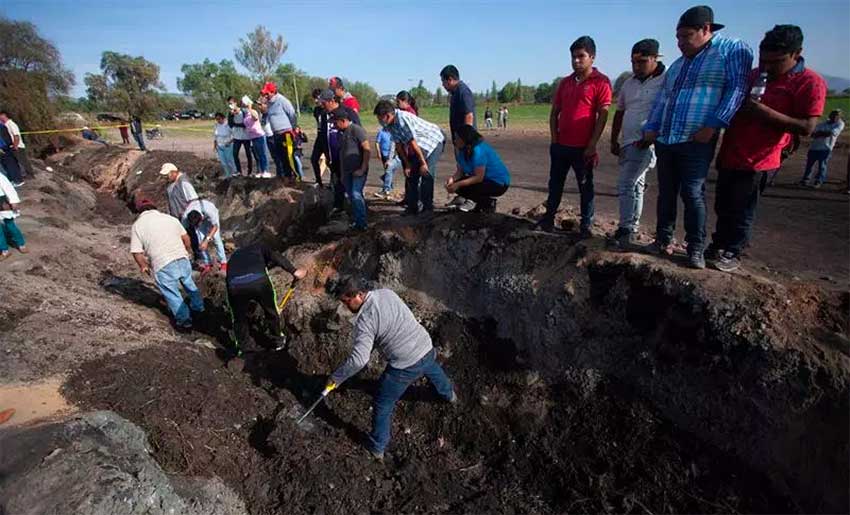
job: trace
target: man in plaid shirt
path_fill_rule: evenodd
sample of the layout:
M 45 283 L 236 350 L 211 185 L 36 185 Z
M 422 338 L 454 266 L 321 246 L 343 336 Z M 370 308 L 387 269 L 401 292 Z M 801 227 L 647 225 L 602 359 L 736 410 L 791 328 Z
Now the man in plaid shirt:
M 405 187 L 406 214 L 415 215 L 419 213 L 419 206 L 421 201 L 421 213 L 433 212 L 433 198 L 438 162 L 443 152 L 445 141 L 445 136 L 440 127 L 411 113 L 395 108 L 391 102 L 383 100 L 376 105 L 374 112 L 381 126 L 387 130 L 395 143 L 398 155 L 402 160 L 404 173 L 406 178 Z M 404 146 L 409 146 L 414 157 L 410 160 Z
M 683 55 L 670 66 L 644 128 L 644 145 L 654 143 L 658 157 L 658 178 L 659 184 L 656 240 L 651 246 L 653 251 L 668 255 L 673 254 L 671 246 L 677 213 L 677 193 L 681 194 L 685 209 L 684 218 L 689 265 L 694 268 L 704 268 L 705 226 L 706 215 L 705 196 L 705 181 L 714 153 L 719 131 L 727 127 L 747 94 L 748 76 L 753 60 L 753 52 L 745 43 L 713 35 L 725 26 L 715 23 L 712 9 L 707 6 L 698 6 L 687 10 L 681 17 L 677 27 L 677 42 Z

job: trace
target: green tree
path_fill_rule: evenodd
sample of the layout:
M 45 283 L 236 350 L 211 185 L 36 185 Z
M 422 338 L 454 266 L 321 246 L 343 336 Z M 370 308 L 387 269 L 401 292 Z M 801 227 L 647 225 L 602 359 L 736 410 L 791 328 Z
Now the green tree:
M 158 98 L 157 91 L 165 88 L 159 80 L 159 66 L 141 57 L 135 57 L 106 50 L 102 55 L 100 66 L 103 74 L 86 74 L 85 81 L 89 98 L 93 101 L 109 109 L 125 112 L 132 116 L 145 116 L 154 113 L 158 107 Z
M 233 62 L 229 60 L 223 60 L 217 64 L 206 58 L 202 63 L 192 64 L 184 64 L 181 68 L 184 77 L 177 79 L 177 86 L 179 90 L 193 97 L 197 108 L 205 112 L 214 112 L 223 110 L 226 104 L 226 98 L 232 95 L 239 97 L 245 94 L 250 94 L 256 89 L 250 78 L 241 74 L 237 71 Z
M 343 80 L 347 90 L 359 100 L 361 113 L 370 113 L 379 100 L 379 96 L 376 90 L 368 83 L 358 81 L 350 82 L 347 80 Z
M 492 83 L 488 98 L 494 101 L 498 100 L 498 91 L 496 81 L 495 83 L 495 79 Z
M 439 85 L 434 92 L 433 101 L 434 105 L 435 105 L 439 106 L 444 104 L 444 99 L 443 88 Z
M 550 103 L 554 92 L 554 88 L 553 84 L 549 83 L 540 83 L 536 88 L 534 94 L 534 103 Z
M 74 75 L 63 66 L 60 52 L 51 42 L 43 38 L 32 23 L 21 21 L 14 21 L 0 16 L 0 98 L 0 105 L 16 120 L 23 130 L 49 129 L 55 127 L 54 116 L 58 107 L 51 99 L 67 93 L 74 82 Z M 40 146 L 48 141 L 48 136 L 33 135 L 25 137 L 29 146 Z
M 523 97 L 523 88 L 522 83 L 520 78 L 517 79 L 516 88 L 516 96 L 515 100 L 521 103 L 525 101 Z
M 517 84 L 514 82 L 507 82 L 501 89 L 498 94 L 498 101 L 502 103 L 507 103 L 514 102 L 517 98 Z
M 289 46 L 282 35 L 273 36 L 263 25 L 259 25 L 244 38 L 239 40 L 239 46 L 234 50 L 236 60 L 247 69 L 254 79 L 261 82 L 269 79 L 277 68 L 283 55 Z
M 421 107 L 426 107 L 432 104 L 433 100 L 430 92 L 424 85 L 423 80 L 420 79 L 417 86 L 411 89 L 409 92 L 416 100 L 418 105 Z

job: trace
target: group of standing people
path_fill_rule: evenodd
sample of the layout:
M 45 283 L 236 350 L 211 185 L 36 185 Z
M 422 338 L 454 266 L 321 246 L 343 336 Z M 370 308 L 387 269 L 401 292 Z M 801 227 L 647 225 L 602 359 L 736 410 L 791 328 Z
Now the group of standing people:
M 24 175 L 32 175 L 32 170 L 20 129 L 6 111 L 0 110 L 0 262 L 11 256 L 10 247 L 17 248 L 20 253 L 28 253 L 25 239 L 15 220 L 20 216 L 20 199 L 16 189 L 25 184 Z
M 815 136 L 804 182 L 814 161 L 828 159 L 829 151 L 821 152 L 820 145 L 830 149 L 842 127 L 839 113 L 833 113 L 828 123 L 815 128 L 825 106 L 826 85 L 821 76 L 806 67 L 802 54 L 803 33 L 797 25 L 778 25 L 766 33 L 760 44 L 759 66 L 753 69 L 753 52 L 744 42 L 716 35 L 725 26 L 715 22 L 711 7 L 699 6 L 686 10 L 678 22 L 676 33 L 681 56 L 667 68 L 661 61 L 658 41 L 645 38 L 634 45 L 631 54 L 633 74 L 620 88 L 611 136 L 611 153 L 619 157 L 620 173 L 618 183 L 620 222 L 612 240 L 625 250 L 633 244 L 641 218 L 646 172 L 657 165 L 658 185 L 656 237 L 649 250 L 662 255 L 672 255 L 678 198 L 682 197 L 688 262 L 692 268 L 705 268 L 707 259 L 719 270 L 730 271 L 740 267 L 740 255 L 749 241 L 764 175 L 779 169 L 782 152 L 794 136 Z M 572 168 L 579 186 L 581 211 L 580 236 L 591 237 L 594 212 L 593 172 L 599 160 L 597 148 L 613 101 L 610 80 L 593 67 L 597 47 L 590 36 L 582 36 L 570 46 L 574 73 L 561 81 L 554 96 L 550 118 L 551 137 L 549 194 L 545 213 L 537 228 L 551 233 L 567 172 Z M 705 231 L 706 213 L 705 183 L 721 130 L 726 130 L 717 158 L 718 177 L 714 210 L 717 215 L 717 227 L 709 244 Z

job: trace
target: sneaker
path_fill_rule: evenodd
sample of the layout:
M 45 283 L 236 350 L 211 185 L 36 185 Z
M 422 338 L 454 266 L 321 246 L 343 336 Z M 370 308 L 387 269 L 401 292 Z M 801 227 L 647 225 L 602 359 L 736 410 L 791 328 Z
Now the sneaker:
M 534 227 L 534 231 L 541 232 L 550 233 L 554 233 L 554 223 L 542 220 L 537 222 Z
M 12 254 L 8 251 L 2 251 L 4 252 L 0 252 L 0 261 L 2 261 L 10 257 L 11 255 Z
M 813 189 L 817 189 L 821 188 L 822 184 L 823 183 L 816 183 L 810 187 Z
M 274 346 L 273 349 L 276 352 L 282 351 L 286 348 L 287 340 L 286 335 L 281 335 L 276 337 L 272 337 L 271 340 Z
M 459 399 L 457 395 L 456 391 L 452 390 L 452 395 L 448 402 L 455 405 L 459 403 Z
M 455 204 L 460 211 L 465 212 L 469 212 L 476 208 L 477 204 L 471 200 L 465 200 L 460 197 L 455 197 L 463 199 L 461 204 Z
M 720 271 L 726 272 L 730 272 L 735 270 L 740 267 L 740 260 L 737 256 L 730 252 L 723 252 L 717 260 L 713 264 L 714 268 Z
M 262 178 L 264 178 L 268 179 L 273 177 L 273 175 L 269 172 L 263 172 L 261 175 Z
M 688 252 L 688 267 L 695 269 L 704 269 L 706 266 L 705 260 L 702 250 L 694 252 Z
M 28 254 L 29 252 L 29 251 L 25 245 L 21 245 L 23 246 L 18 247 L 18 251 L 23 254 Z
M 657 240 L 655 240 L 646 247 L 647 251 L 653 254 L 664 256 L 673 256 L 673 245 L 670 243 L 663 243 Z
M 634 245 L 635 241 L 635 234 L 631 230 L 624 228 L 618 228 L 615 232 L 612 238 L 616 247 L 623 249 Z
M 581 227 L 580 230 L 580 238 L 583 239 L 590 239 L 594 236 L 592 231 L 590 227 Z
M 446 207 L 458 207 L 463 205 L 465 203 L 469 201 L 458 194 L 455 198 L 446 204 Z
M 382 199 L 386 199 L 388 195 L 387 193 L 381 190 L 381 191 L 374 192 L 373 195 L 375 198 Z

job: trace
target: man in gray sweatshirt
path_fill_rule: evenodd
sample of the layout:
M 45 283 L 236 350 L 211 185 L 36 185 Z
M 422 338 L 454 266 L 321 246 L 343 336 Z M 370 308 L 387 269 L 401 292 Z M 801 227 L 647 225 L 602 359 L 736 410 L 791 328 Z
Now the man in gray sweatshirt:
M 442 368 L 436 361 L 436 353 L 429 335 L 423 326 L 419 324 L 409 308 L 396 293 L 388 289 L 369 290 L 356 278 L 346 277 L 329 286 L 329 292 L 340 300 L 354 314 L 353 349 L 351 354 L 329 378 L 326 389 L 332 390 L 365 367 L 375 345 L 388 363 L 380 379 L 380 384 L 373 402 L 372 430 L 369 436 L 369 451 L 376 459 L 382 459 L 390 438 L 392 415 L 396 404 L 409 386 L 423 376 L 427 377 L 442 398 L 451 403 L 457 403 L 457 398 L 450 380 Z
M 261 110 L 267 113 L 270 126 L 273 133 L 272 154 L 278 176 L 290 179 L 295 178 L 295 169 L 294 152 L 295 148 L 294 133 L 294 128 L 297 124 L 297 114 L 291 102 L 285 96 L 278 92 L 277 87 L 274 82 L 266 82 L 260 93 L 264 101 L 260 105 Z

